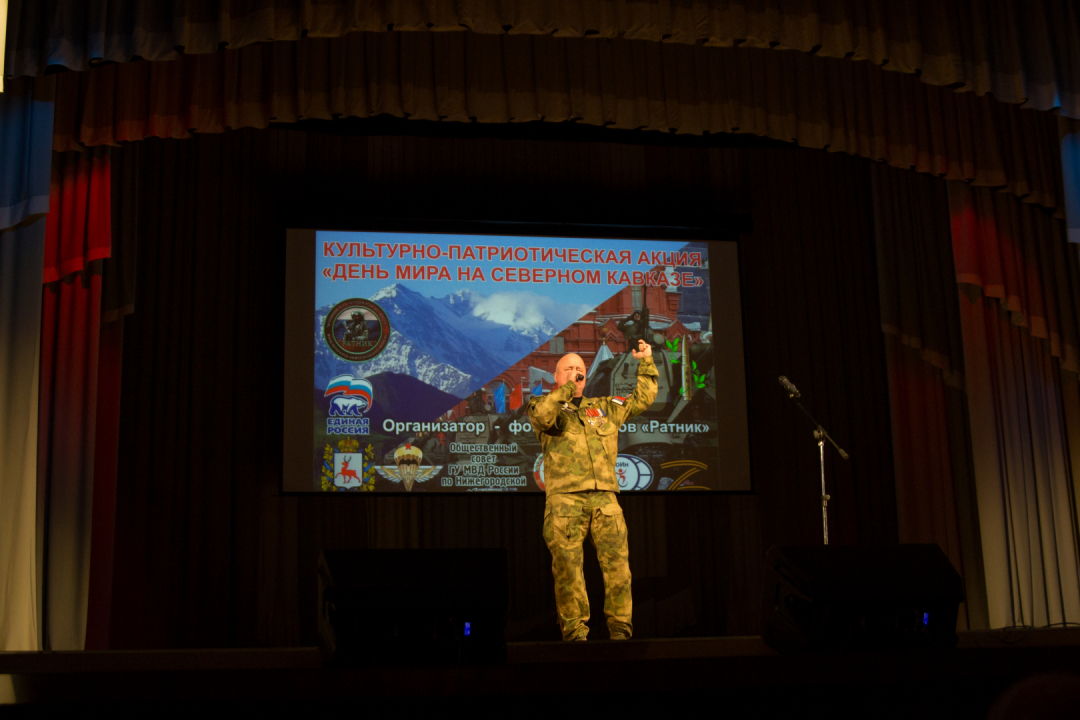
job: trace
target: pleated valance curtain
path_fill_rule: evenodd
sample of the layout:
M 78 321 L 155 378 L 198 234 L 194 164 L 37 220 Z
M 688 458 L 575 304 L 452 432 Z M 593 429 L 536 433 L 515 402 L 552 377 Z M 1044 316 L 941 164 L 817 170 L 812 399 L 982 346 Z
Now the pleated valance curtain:
M 966 0 L 944 3 L 874 0 L 698 0 L 694 2 L 626 0 L 592 0 L 576 3 L 518 0 L 438 2 L 399 0 L 377 3 L 361 0 L 214 0 L 155 2 L 92 0 L 11 0 L 6 71 L 9 75 L 41 75 L 50 64 L 83 71 L 97 61 L 168 60 L 184 54 L 205 54 L 265 41 L 344 36 L 356 32 L 470 30 L 477 34 L 617 38 L 681 45 L 733 46 L 790 49 L 823 57 L 864 61 L 905 74 L 917 74 L 923 83 L 992 95 L 1000 101 L 1046 110 L 1058 108 L 1068 117 L 1080 117 L 1080 52 L 1073 41 L 1080 33 L 1080 17 L 1074 3 L 1051 0 Z
M 1053 116 L 923 84 L 908 76 L 884 72 L 872 65 L 743 48 L 712 48 L 620 40 L 589 40 L 465 33 L 355 33 L 339 39 L 270 43 L 158 63 L 121 63 L 58 76 L 56 150 L 156 137 L 183 138 L 191 134 L 295 122 L 301 119 L 388 115 L 416 119 L 488 122 L 575 121 L 593 125 L 692 134 L 731 132 L 755 134 L 807 147 L 847 153 L 981 186 L 999 187 L 1046 207 L 1062 208 L 1057 126 Z
M 54 153 L 52 167 L 52 204 L 47 231 L 43 281 L 47 283 L 58 281 L 74 273 L 79 273 L 91 262 L 109 257 L 111 253 L 110 194 L 110 156 L 107 148 L 97 148 L 83 152 Z
M 1080 338 L 1078 334 L 1078 303 L 1077 290 L 1080 286 L 1076 248 L 1066 242 L 1064 222 L 1039 208 L 1016 202 L 1014 198 L 982 188 L 973 188 L 967 184 L 949 182 L 948 186 L 953 248 L 957 282 L 978 288 L 981 294 L 1001 301 L 1001 307 L 1013 325 L 1024 329 L 1034 338 L 1046 341 L 1049 355 L 1060 359 L 1062 369 L 1075 373 L 1080 372 Z

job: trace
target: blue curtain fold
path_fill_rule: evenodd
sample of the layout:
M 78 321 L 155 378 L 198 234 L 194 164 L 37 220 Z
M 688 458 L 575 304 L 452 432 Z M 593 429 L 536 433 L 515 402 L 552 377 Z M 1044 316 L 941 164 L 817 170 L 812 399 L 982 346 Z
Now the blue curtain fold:
M 1063 189 L 1065 202 L 1067 239 L 1074 243 L 1080 242 L 1080 122 L 1059 116 L 1058 120 Z
M 55 81 L 50 78 L 17 78 L 9 81 L 0 95 L 0 230 L 16 226 L 33 217 L 48 212 L 49 204 Z

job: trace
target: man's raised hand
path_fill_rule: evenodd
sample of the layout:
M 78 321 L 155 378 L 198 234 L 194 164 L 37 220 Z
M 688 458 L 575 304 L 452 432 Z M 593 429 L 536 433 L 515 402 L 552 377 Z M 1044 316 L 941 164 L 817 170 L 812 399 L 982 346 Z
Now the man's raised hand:
M 638 350 L 631 350 L 632 356 L 636 359 L 640 359 L 644 357 L 652 357 L 652 346 L 644 340 L 639 339 L 638 344 Z

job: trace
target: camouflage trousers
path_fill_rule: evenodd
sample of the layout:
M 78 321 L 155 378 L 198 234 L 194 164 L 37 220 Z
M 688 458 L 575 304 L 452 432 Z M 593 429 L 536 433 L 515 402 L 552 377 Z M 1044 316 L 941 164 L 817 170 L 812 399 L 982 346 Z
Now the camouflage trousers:
M 631 576 L 628 561 L 627 532 L 622 511 L 613 492 L 591 491 L 548 495 L 542 535 L 551 553 L 558 618 L 564 641 L 587 636 L 590 610 L 583 574 L 583 543 L 587 534 L 595 548 L 604 579 L 605 591 L 604 611 L 610 635 L 622 634 L 628 637 L 632 634 Z

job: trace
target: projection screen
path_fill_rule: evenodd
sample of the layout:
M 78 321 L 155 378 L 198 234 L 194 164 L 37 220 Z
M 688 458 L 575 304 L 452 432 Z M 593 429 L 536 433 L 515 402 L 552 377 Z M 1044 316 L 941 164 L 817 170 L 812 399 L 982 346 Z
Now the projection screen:
M 587 368 L 585 397 L 628 396 L 634 392 L 638 362 L 627 349 L 641 338 L 650 344 L 659 374 L 657 396 L 652 405 L 620 426 L 616 470 L 621 492 L 751 491 L 737 241 L 315 230 L 299 229 L 287 233 L 283 492 L 406 493 L 544 492 L 544 470 L 540 442 L 526 412 L 529 400 L 554 390 L 555 363 L 566 353 L 578 353 Z

